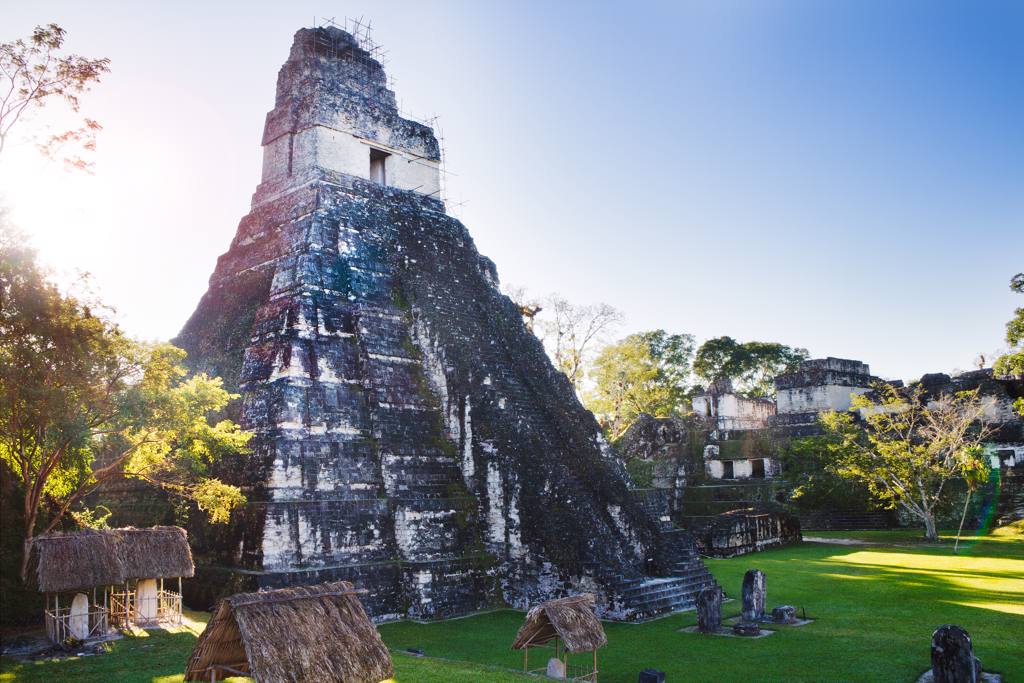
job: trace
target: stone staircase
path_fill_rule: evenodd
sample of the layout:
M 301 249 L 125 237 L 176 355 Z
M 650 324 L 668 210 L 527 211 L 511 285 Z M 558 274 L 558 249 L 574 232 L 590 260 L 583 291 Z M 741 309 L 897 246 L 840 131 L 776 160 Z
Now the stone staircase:
M 656 562 L 662 569 L 662 576 L 626 576 L 622 574 L 609 574 L 599 570 L 594 573 L 617 599 L 616 610 L 625 620 L 639 622 L 694 608 L 697 595 L 704 589 L 718 584 L 698 555 L 691 536 L 685 530 L 668 530 L 662 532 L 660 552 Z
M 996 526 L 1005 525 L 1024 518 L 1024 472 L 1019 472 L 1014 469 L 1007 469 L 1003 471 L 999 497 L 993 520 Z
M 388 455 L 383 458 L 384 475 L 387 491 L 390 496 L 401 498 L 446 498 L 453 495 L 453 487 L 462 481 L 461 472 L 453 456 L 437 452 L 433 453 L 429 452 L 423 454 L 409 455 Z

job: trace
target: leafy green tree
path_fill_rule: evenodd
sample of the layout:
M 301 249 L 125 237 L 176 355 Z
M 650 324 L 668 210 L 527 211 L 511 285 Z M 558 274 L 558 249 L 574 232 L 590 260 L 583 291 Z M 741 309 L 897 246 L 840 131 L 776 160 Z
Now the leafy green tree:
M 876 387 L 877 400 L 867 395 L 853 396 L 852 409 L 864 415 L 864 424 L 857 423 L 852 413 L 827 412 L 821 415 L 820 420 L 831 440 L 826 444 L 833 463 L 829 466 L 832 473 L 866 484 L 872 495 L 887 507 L 902 509 L 923 523 L 927 540 L 937 540 L 936 512 L 945 501 L 946 486 L 953 478 L 963 479 L 971 492 L 987 480 L 989 468 L 982 444 L 991 431 L 983 424 L 984 405 L 976 390 L 936 398 L 926 397 L 920 385 L 901 392 L 888 384 Z
M 1011 351 L 996 360 L 994 370 L 996 374 L 1010 376 L 1024 376 L 1024 307 L 1015 308 L 1014 317 L 1006 324 L 1006 341 Z M 1011 290 L 1017 293 L 1024 293 L 1024 273 L 1018 273 L 1011 280 L 1010 286 Z M 1016 405 L 1019 412 L 1024 416 L 1024 398 L 1017 400 Z
M 810 511 L 826 509 L 850 512 L 864 512 L 877 509 L 878 505 L 864 481 L 841 477 L 832 468 L 833 462 L 829 447 L 838 442 L 839 437 L 831 433 L 797 438 L 779 444 L 779 458 L 787 481 L 793 487 L 789 497 L 791 503 L 800 510 Z
M 663 329 L 630 335 L 616 343 L 605 346 L 594 359 L 588 372 L 595 386 L 585 396 L 585 405 L 598 416 L 610 435 L 617 436 L 642 413 L 665 417 L 685 412 L 688 401 L 688 380 L 695 343 L 693 336 L 688 334 L 668 334 Z
M 752 341 L 741 343 L 727 336 L 707 340 L 698 349 L 693 361 L 693 372 L 710 385 L 719 384 L 726 380 L 731 382 L 736 391 L 752 398 L 774 396 L 774 376 L 796 369 L 801 361 L 808 359 L 807 349 L 795 348 L 777 343 Z
M 232 509 L 244 501 L 240 490 L 209 476 L 209 467 L 219 456 L 245 450 L 250 435 L 228 420 L 211 423 L 209 417 L 224 408 L 232 397 L 221 385 L 220 379 L 200 375 L 189 378 L 182 363 L 186 352 L 168 344 L 141 344 L 126 337 L 115 324 L 95 313 L 95 307 L 59 291 L 36 262 L 35 253 L 25 245 L 24 236 L 0 224 L 0 459 L 22 487 L 25 551 L 37 531 L 48 532 L 58 527 L 92 491 L 117 478 L 139 478 L 197 502 L 214 522 L 226 522 Z M 27 555 L 23 553 L 22 577 L 26 571 Z
M 79 96 L 86 92 L 108 72 L 110 60 L 105 58 L 93 59 L 61 52 L 66 35 L 65 29 L 52 23 L 44 26 L 36 26 L 30 37 L 0 44 L 0 153 L 1 155 L 15 127 L 26 119 L 31 112 L 51 102 L 61 101 L 77 114 L 80 106 Z M 88 171 L 92 164 L 79 156 L 79 150 L 92 151 L 95 147 L 95 134 L 101 128 L 96 121 L 86 118 L 80 128 L 49 136 L 38 145 L 43 154 L 54 157 L 66 150 L 69 156 L 64 157 L 65 166 Z

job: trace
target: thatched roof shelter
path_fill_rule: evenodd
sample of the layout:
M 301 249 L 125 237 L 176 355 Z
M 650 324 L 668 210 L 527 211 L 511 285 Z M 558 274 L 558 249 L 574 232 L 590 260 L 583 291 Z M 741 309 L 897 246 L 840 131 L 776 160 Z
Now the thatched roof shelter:
M 595 651 L 608 643 L 602 624 L 593 611 L 595 600 L 591 593 L 552 600 L 540 604 L 530 610 L 511 647 L 518 650 L 547 643 L 556 638 L 561 639 L 567 652 L 573 653 Z
M 51 533 L 34 538 L 30 550 L 30 576 L 41 592 L 50 593 L 79 590 L 99 586 L 118 585 L 135 578 L 157 578 L 190 577 L 194 575 L 194 566 L 185 530 L 178 527 L 159 526 L 139 529 L 131 528 Z
M 351 583 L 340 581 L 329 583 L 234 595 L 220 602 L 197 643 L 186 668 L 185 681 L 209 681 L 211 667 L 225 667 L 246 673 L 260 683 L 307 683 L 331 681 L 350 683 L 378 683 L 394 676 L 390 655 L 374 625 L 367 615 Z M 214 668 L 215 679 L 220 680 L 233 674 L 222 669 Z
M 194 576 L 194 564 L 187 538 L 187 533 L 183 528 L 172 526 L 157 526 L 148 528 L 125 528 L 114 530 L 121 538 L 118 548 L 126 578 L 166 578 L 183 577 L 188 578 Z

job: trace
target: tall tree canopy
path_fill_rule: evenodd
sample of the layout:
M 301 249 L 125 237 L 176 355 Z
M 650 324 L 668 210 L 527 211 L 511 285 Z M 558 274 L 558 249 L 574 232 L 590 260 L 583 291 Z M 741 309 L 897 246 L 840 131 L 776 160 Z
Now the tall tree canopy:
M 5 225 L 0 225 L 0 462 L 12 472 L 23 491 L 25 548 L 38 530 L 46 532 L 56 528 L 89 494 L 108 481 L 125 477 L 145 480 L 196 502 L 214 522 L 226 522 L 232 509 L 245 500 L 239 490 L 208 475 L 212 462 L 227 453 L 244 451 L 250 435 L 228 420 L 211 424 L 209 418 L 232 399 L 218 378 L 188 377 L 182 362 L 186 353 L 168 344 L 141 344 L 126 337 L 116 325 L 95 312 L 97 308 L 62 292 L 48 278 L 22 236 Z
M 736 391 L 750 397 L 769 397 L 774 395 L 774 377 L 785 372 L 795 370 L 801 361 L 808 358 L 807 349 L 794 348 L 778 343 L 753 341 L 741 343 L 727 336 L 710 339 L 703 343 L 697 351 L 693 363 L 693 372 L 710 385 L 729 380 Z
M 585 394 L 585 403 L 599 418 L 613 438 L 631 424 L 641 412 L 664 418 L 684 412 L 688 406 L 688 380 L 695 343 L 693 336 L 688 334 L 669 334 L 662 329 L 630 335 L 616 343 L 605 346 L 594 359 L 589 371 L 594 386 Z
M 851 412 L 830 412 L 822 414 L 820 420 L 830 438 L 827 444 L 834 474 L 865 483 L 873 495 L 887 507 L 902 509 L 923 522 L 927 539 L 937 540 L 936 513 L 948 494 L 947 484 L 954 478 L 962 478 L 972 490 L 988 479 L 988 463 L 982 444 L 991 431 L 982 423 L 985 407 L 976 390 L 936 398 L 926 396 L 919 385 L 903 393 L 888 384 L 876 388 L 877 400 L 865 395 L 853 395 L 852 409 L 862 413 L 865 423 L 858 423 Z
M 998 358 L 994 365 L 994 370 L 997 375 L 1024 376 L 1024 307 L 1018 307 L 1015 311 L 1013 316 L 1006 326 L 1006 341 L 1009 346 L 1009 352 Z M 1012 291 L 1024 294 L 1024 273 L 1018 273 L 1011 280 L 1010 287 Z M 1017 400 L 1016 405 L 1019 412 L 1024 416 L 1024 398 Z
M 0 154 L 1 156 L 16 127 L 26 119 L 32 111 L 50 102 L 62 101 L 75 113 L 79 112 L 81 95 L 89 90 L 109 69 L 110 60 L 106 58 L 92 59 L 73 54 L 61 53 L 67 32 L 61 26 L 52 23 L 44 26 L 36 26 L 30 37 L 0 44 Z M 65 166 L 88 171 L 92 164 L 81 156 L 81 150 L 92 151 L 95 147 L 95 134 L 101 128 L 96 121 L 85 118 L 81 127 L 50 135 L 37 143 L 41 151 L 52 158 L 62 154 Z
M 522 298 L 517 300 L 529 328 L 534 331 L 544 344 L 556 367 L 568 377 L 578 394 L 581 390 L 584 380 L 586 363 L 593 347 L 601 341 L 603 337 L 622 322 L 622 313 L 607 303 L 582 305 L 570 302 L 558 294 L 552 294 L 539 302 L 529 303 L 522 290 L 518 290 Z

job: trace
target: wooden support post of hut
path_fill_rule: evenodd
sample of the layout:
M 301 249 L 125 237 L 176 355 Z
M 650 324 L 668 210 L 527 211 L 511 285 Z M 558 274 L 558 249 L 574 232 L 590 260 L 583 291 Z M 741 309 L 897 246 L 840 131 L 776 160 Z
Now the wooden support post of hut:
M 607 639 L 601 623 L 594 613 L 594 597 L 591 593 L 548 601 L 531 608 L 511 648 L 523 651 L 524 672 L 546 674 L 553 677 L 561 677 L 574 681 L 586 681 L 597 683 L 598 676 L 597 650 L 607 644 Z M 545 666 L 531 671 L 529 661 L 530 649 L 540 647 L 552 649 L 554 655 Z M 575 662 L 570 661 L 570 654 L 590 653 L 590 657 L 580 658 Z
M 113 628 L 126 628 L 132 625 L 152 626 L 182 623 L 180 577 L 192 577 L 194 568 L 185 530 L 177 527 L 154 527 L 143 529 L 84 530 L 75 532 L 46 534 L 33 539 L 30 551 L 30 577 L 45 596 L 45 622 L 47 634 L 53 642 L 60 643 L 69 639 L 87 640 L 105 637 Z M 140 584 L 152 599 L 144 612 L 139 612 L 137 595 Z M 177 590 L 165 590 L 161 584 L 167 578 L 178 579 Z
M 391 657 L 376 628 L 367 615 L 351 583 L 339 581 L 330 583 L 234 595 L 221 601 L 196 644 L 185 671 L 185 681 L 217 681 L 232 676 L 245 675 L 263 683 L 303 681 L 344 681 L 348 683 L 378 683 L 393 676 Z

